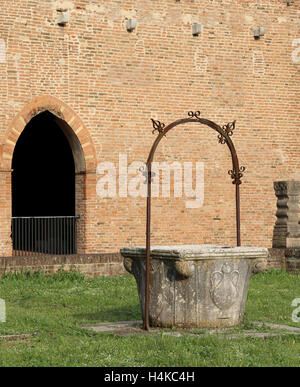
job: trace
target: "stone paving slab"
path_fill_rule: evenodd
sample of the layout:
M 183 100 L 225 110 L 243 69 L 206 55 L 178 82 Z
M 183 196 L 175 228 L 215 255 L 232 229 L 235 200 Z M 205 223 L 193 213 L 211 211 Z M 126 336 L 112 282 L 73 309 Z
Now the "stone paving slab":
M 32 334 L 22 334 L 4 335 L 0 335 L 0 340 L 12 341 L 19 340 L 25 340 L 33 337 L 37 337 L 38 333 L 39 332 L 35 332 Z
M 210 337 L 215 335 L 219 338 L 235 339 L 238 338 L 264 338 L 287 335 L 300 335 L 300 328 L 283 325 L 259 322 L 254 322 L 252 323 L 258 326 L 266 326 L 275 329 L 281 330 L 281 332 L 264 332 L 250 331 L 242 333 L 225 333 L 230 330 L 230 328 L 220 329 L 203 329 L 205 333 L 198 333 L 200 334 L 193 333 L 187 330 L 179 331 L 166 331 L 159 328 L 152 328 L 148 331 L 145 331 L 142 327 L 142 321 L 123 321 L 119 322 L 114 322 L 94 324 L 85 324 L 80 326 L 98 333 L 111 333 L 119 336 L 142 335 L 157 335 L 177 337 L 181 337 L 184 335 L 188 335 L 192 337 Z
M 126 336 L 134 334 L 148 334 L 149 332 L 144 331 L 142 328 L 143 321 L 122 321 L 118 322 L 114 322 L 94 324 L 85 324 L 80 326 L 99 333 L 111 333 L 122 336 Z
M 261 327 L 262 326 L 271 327 L 269 328 L 276 329 L 285 330 L 293 332 L 299 332 L 300 334 L 300 328 L 296 327 L 294 327 L 286 325 L 277 324 L 261 322 L 251 322 L 254 324 Z

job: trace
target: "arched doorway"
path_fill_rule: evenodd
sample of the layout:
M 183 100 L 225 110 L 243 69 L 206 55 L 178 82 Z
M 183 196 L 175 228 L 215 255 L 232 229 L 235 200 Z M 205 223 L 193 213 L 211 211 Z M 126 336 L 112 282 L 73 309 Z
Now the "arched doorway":
M 59 126 L 55 116 L 47 110 L 32 118 L 23 131 L 16 144 L 13 155 L 12 166 L 12 217 L 38 217 L 75 216 L 75 168 L 72 150 L 65 135 Z
M 75 152 L 75 142 L 81 154 L 80 145 L 76 136 L 72 135 L 72 130 L 65 122 L 47 110 L 33 117 L 25 127 L 18 139 L 13 152 L 12 165 L 12 234 L 13 251 L 15 255 L 40 254 L 75 254 L 77 249 L 76 230 L 76 223 L 77 219 L 75 197 L 75 162 L 71 143 Z
M 22 142 L 25 141 L 25 131 L 37 120 L 48 118 L 52 123 L 52 135 L 60 129 L 58 136 L 62 140 L 61 131 L 67 140 L 69 147 L 72 153 L 75 173 L 75 198 L 72 199 L 74 193 L 65 195 L 70 199 L 67 206 L 63 206 L 65 211 L 69 207 L 67 212 L 60 212 L 57 200 L 52 200 L 55 212 L 50 211 L 50 203 L 46 212 L 39 210 L 36 204 L 34 210 L 34 214 L 48 213 L 71 213 L 70 206 L 73 210 L 72 214 L 81 216 L 76 221 L 76 248 L 77 254 L 83 254 L 89 251 L 91 244 L 89 245 L 91 229 L 88 217 L 93 211 L 93 207 L 95 192 L 89 188 L 96 184 L 96 151 L 88 129 L 77 113 L 68 105 L 54 96 L 42 95 L 27 103 L 11 122 L 7 130 L 3 143 L 0 147 L 0 178 L 1 182 L 0 199 L 0 205 L 2 209 L 0 215 L 1 224 L 0 241 L 0 255 L 4 256 L 15 255 L 19 252 L 13 249 L 13 230 L 11 218 L 13 214 L 18 215 L 30 214 L 26 208 L 19 211 L 21 204 L 17 205 L 11 203 L 16 190 L 12 185 L 12 167 L 17 161 L 13 160 L 17 144 L 21 146 Z M 56 159 L 57 141 L 52 141 L 52 151 L 49 156 L 52 160 L 53 172 Z M 53 245 L 48 245 L 48 252 L 58 254 L 57 250 L 53 249 Z M 23 160 L 29 157 L 30 150 L 23 152 Z M 32 254 L 33 241 L 29 247 L 29 251 L 24 251 L 25 254 Z M 63 170 L 65 161 L 61 160 L 58 170 Z M 40 167 L 38 160 L 31 168 L 36 169 Z M 46 194 L 44 192 L 38 196 L 39 200 Z M 24 189 L 29 185 L 25 178 Z M 38 253 L 46 253 L 40 247 Z M 31 142 L 28 134 L 27 145 Z M 36 124 L 41 130 L 44 126 Z M 58 224 L 58 231 L 63 227 Z M 24 140 L 22 135 L 24 131 Z M 59 182 L 58 175 L 56 178 Z

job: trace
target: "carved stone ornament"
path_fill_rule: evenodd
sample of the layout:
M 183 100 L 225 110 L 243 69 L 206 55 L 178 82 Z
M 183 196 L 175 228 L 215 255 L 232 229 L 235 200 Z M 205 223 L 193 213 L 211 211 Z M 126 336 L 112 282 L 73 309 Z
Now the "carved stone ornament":
M 237 296 L 237 285 L 239 277 L 239 273 L 237 270 L 233 270 L 227 262 L 222 265 L 221 271 L 216 271 L 212 274 L 211 279 L 211 286 L 212 284 L 211 292 L 211 296 L 214 303 L 219 309 L 224 310 L 228 309 L 235 303 Z

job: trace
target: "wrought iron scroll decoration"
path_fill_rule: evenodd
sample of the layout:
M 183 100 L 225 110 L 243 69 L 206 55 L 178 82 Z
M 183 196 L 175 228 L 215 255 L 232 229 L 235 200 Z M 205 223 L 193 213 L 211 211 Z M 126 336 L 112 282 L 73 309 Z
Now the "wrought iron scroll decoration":
M 240 167 L 236 151 L 233 143 L 230 137 L 233 135 L 236 121 L 223 125 L 222 127 L 211 121 L 201 117 L 200 111 L 190 111 L 188 114 L 188 118 L 179 119 L 166 126 L 165 124 L 157 120 L 151 119 L 153 127 L 152 133 L 159 132 L 153 144 L 148 157 L 146 165 L 146 170 L 143 174 L 146 176 L 147 190 L 146 239 L 146 269 L 145 292 L 144 330 L 149 330 L 149 307 L 150 285 L 150 269 L 151 229 L 151 186 L 153 175 L 151 168 L 154 155 L 158 145 L 162 138 L 173 128 L 179 125 L 187 123 L 196 122 L 214 129 L 218 134 L 218 141 L 222 144 L 227 144 L 231 154 L 233 168 L 227 172 L 231 177 L 235 186 L 236 216 L 236 230 L 237 246 L 241 246 L 240 229 L 240 197 L 239 188 L 245 167 Z

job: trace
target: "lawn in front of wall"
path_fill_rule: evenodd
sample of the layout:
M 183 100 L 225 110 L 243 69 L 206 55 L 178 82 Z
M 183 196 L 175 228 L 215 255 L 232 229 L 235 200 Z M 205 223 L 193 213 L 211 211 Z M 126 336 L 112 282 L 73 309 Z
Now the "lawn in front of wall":
M 38 273 L 7 275 L 0 279 L 0 298 L 5 299 L 7 311 L 7 321 L 0 324 L 0 335 L 23 334 L 38 332 L 38 336 L 22 341 L 8 341 L 0 338 L 0 366 L 95 366 L 106 367 L 111 366 L 122 367 L 206 366 L 300 366 L 300 335 L 291 335 L 266 338 L 240 338 L 236 339 L 218 338 L 215 334 L 208 337 L 192 337 L 184 333 L 179 337 L 167 335 L 135 335 L 123 337 L 105 333 L 97 333 L 81 328 L 79 324 L 132 320 L 141 320 L 141 315 L 135 280 L 130 276 L 111 278 L 103 277 L 87 279 L 75 272 L 62 272 L 48 276 Z M 300 283 L 299 276 L 290 275 L 280 270 L 272 270 L 252 277 L 250 284 L 246 306 L 244 325 L 233 332 L 245 332 L 255 329 L 251 321 L 269 322 L 300 327 L 300 323 L 292 322 L 292 300 L 300 297 Z M 261 331 L 268 328 L 256 328 Z

